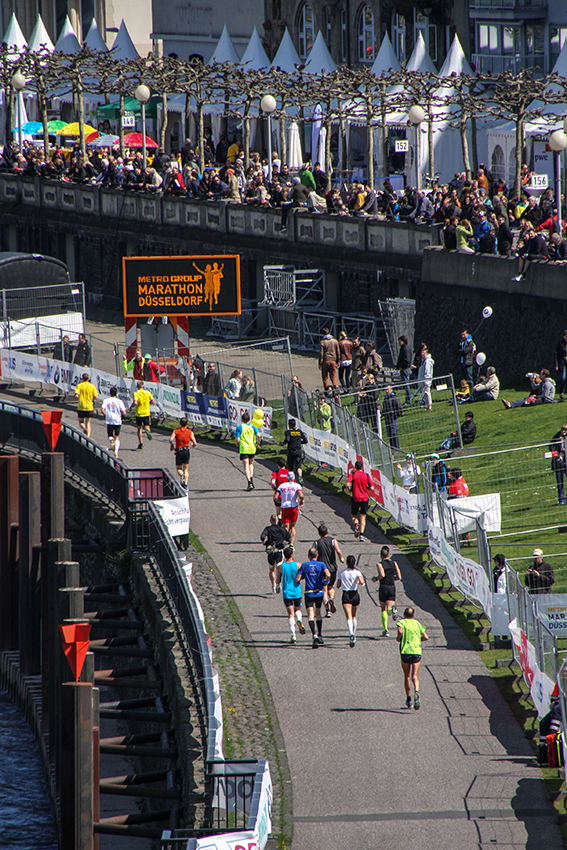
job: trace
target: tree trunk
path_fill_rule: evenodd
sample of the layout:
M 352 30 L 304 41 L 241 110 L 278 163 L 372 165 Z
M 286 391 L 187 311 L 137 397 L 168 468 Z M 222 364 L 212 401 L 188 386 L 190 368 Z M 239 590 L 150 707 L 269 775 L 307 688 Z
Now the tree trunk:
M 471 178 L 471 172 L 467 133 L 467 114 L 463 106 L 461 106 L 460 129 L 461 144 L 463 159 L 463 165 L 467 180 Z
M 432 181 L 435 173 L 434 168 L 434 148 L 433 125 L 433 118 L 431 114 L 431 108 L 429 111 L 427 123 L 428 125 L 428 149 L 429 171 L 429 176 Z
M 380 87 L 381 104 L 380 102 L 381 130 L 382 152 L 381 161 L 384 177 L 389 177 L 389 131 L 387 123 L 386 96 L 386 84 L 381 82 Z
M 15 140 L 12 132 L 14 120 L 15 108 L 15 92 L 11 85 L 8 90 L 6 117 L 6 134 L 5 141 L 7 145 Z
M 282 165 L 286 163 L 287 157 L 286 126 L 286 114 L 285 110 L 286 106 L 286 99 L 282 98 L 279 122 L 280 150 L 280 158 Z
M 325 145 L 325 161 L 323 166 L 327 179 L 327 184 L 326 188 L 327 192 L 331 190 L 332 165 L 331 152 L 331 139 L 332 121 L 330 109 L 327 110 L 327 116 L 324 125 L 326 130 Z
M 250 110 L 250 103 L 248 102 L 245 108 L 245 112 L 243 118 L 243 137 L 244 159 L 244 168 L 246 173 L 250 163 L 250 122 L 249 112 Z
M 472 151 L 472 167 L 475 174 L 478 169 L 478 164 L 479 160 L 478 156 L 477 137 L 477 132 L 476 121 L 475 117 L 471 117 L 471 129 Z
M 347 164 L 348 166 L 347 160 L 348 154 L 347 149 L 346 126 L 343 112 L 341 109 L 339 121 L 340 128 L 341 172 L 342 172 L 341 176 L 344 180 L 346 178 Z
M 38 87 L 38 109 L 42 123 L 43 135 L 44 150 L 46 161 L 47 161 L 49 154 L 49 136 L 48 125 L 47 102 L 46 97 L 44 92 L 40 92 Z
M 516 126 L 516 138 L 515 161 L 515 171 L 514 196 L 520 199 L 522 184 L 521 175 L 521 171 L 524 149 L 524 118 L 523 115 L 517 117 Z
M 82 81 L 80 81 L 77 86 L 78 108 L 79 134 L 79 140 L 80 150 L 84 157 L 86 156 L 85 135 L 84 105 L 84 95 Z
M 124 129 L 123 120 L 125 113 L 125 95 L 121 92 L 119 99 L 119 133 L 120 155 L 123 159 L 125 156 L 124 133 Z
M 374 186 L 374 146 L 373 125 L 372 120 L 373 118 L 372 103 L 367 104 L 367 118 L 366 122 L 367 136 L 368 166 L 368 183 L 373 190 Z
M 197 105 L 197 117 L 198 139 L 199 169 L 202 176 L 205 166 L 205 156 L 204 145 L 205 141 L 204 136 L 204 102 L 199 98 Z
M 168 120 L 168 115 L 167 94 L 163 92 L 162 97 L 162 122 L 160 130 L 160 147 L 165 151 L 165 142 Z

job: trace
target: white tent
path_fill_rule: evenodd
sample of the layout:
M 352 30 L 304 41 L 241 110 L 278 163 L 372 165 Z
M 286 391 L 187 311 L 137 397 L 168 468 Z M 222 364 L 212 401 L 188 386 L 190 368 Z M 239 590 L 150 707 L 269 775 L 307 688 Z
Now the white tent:
M 67 54 L 73 54 L 78 52 L 82 49 L 72 26 L 68 15 L 67 15 L 63 26 L 55 45 L 55 50 L 63 52 Z
M 24 36 L 17 19 L 15 13 L 13 13 L 10 20 L 7 28 L 1 40 L 10 48 L 15 48 L 20 50 L 26 47 L 27 43 Z
M 413 51 L 407 66 L 407 70 L 411 72 L 416 71 L 433 73 L 437 73 L 436 69 L 428 53 L 422 33 L 420 31 Z
M 320 30 L 316 38 L 305 65 L 305 71 L 314 74 L 329 74 L 336 70 L 336 66 L 328 49 Z
M 50 38 L 43 21 L 41 15 L 38 15 L 36 23 L 31 35 L 30 40 L 28 45 L 31 50 L 37 51 L 42 47 L 53 53 L 54 45 Z
M 138 53 L 131 38 L 125 23 L 123 19 L 111 50 L 113 58 L 117 60 L 130 60 L 138 58 Z
M 395 71 L 400 71 L 400 64 L 397 58 L 388 34 L 386 32 L 380 48 L 371 69 L 372 73 L 380 77 L 382 73 L 386 73 L 390 70 Z
M 287 27 L 285 31 L 273 61 L 271 67 L 274 68 L 279 68 L 283 71 L 290 73 L 294 72 L 296 65 L 300 64 L 300 59 L 295 48 Z
M 269 68 L 270 63 L 255 26 L 253 32 L 244 54 L 240 63 L 247 70 L 253 70 L 257 71 Z
M 91 50 L 99 52 L 108 52 L 108 48 L 103 39 L 98 28 L 95 17 L 93 18 L 87 35 L 85 41 L 85 43 Z
M 215 63 L 224 63 L 228 62 L 236 64 L 240 61 L 229 34 L 226 23 L 223 28 L 221 36 L 214 51 L 212 56 L 207 64 L 211 65 Z
M 287 151 L 287 164 L 290 169 L 298 169 L 303 165 L 303 160 L 298 124 L 294 121 L 289 125 Z

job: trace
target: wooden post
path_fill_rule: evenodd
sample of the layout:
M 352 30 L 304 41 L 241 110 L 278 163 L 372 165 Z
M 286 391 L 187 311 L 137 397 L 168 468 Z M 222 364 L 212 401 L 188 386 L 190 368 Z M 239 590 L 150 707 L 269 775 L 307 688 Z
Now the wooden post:
M 19 519 L 19 460 L 17 456 L 0 456 L 0 648 L 5 651 L 18 648 L 18 600 L 19 584 L 17 570 L 17 539 L 14 535 L 14 526 L 18 527 Z
M 20 667 L 22 675 L 35 675 L 40 672 L 39 635 L 40 619 L 39 602 L 39 588 L 40 576 L 39 572 L 38 547 L 41 541 L 40 510 L 40 472 L 35 472 L 19 473 L 20 494 L 19 515 L 19 639 Z
M 93 691 L 91 683 L 72 682 L 61 685 L 61 734 L 62 766 L 60 779 L 61 837 L 60 846 L 74 850 L 93 850 L 94 845 L 93 834 Z
M 42 725 L 44 733 L 51 733 L 54 728 L 53 724 L 56 720 L 56 707 L 58 700 L 60 682 L 56 679 L 54 672 L 57 668 L 57 660 L 60 650 L 56 604 L 57 600 L 58 582 L 56 563 L 71 561 L 71 541 L 65 538 L 49 539 L 42 554 L 42 718 Z M 55 759 L 55 738 L 50 744 L 50 761 Z

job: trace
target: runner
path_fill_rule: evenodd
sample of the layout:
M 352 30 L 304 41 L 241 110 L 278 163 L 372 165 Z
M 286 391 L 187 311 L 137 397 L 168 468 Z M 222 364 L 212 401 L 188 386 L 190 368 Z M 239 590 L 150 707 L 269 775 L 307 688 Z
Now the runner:
M 175 451 L 175 460 L 178 474 L 181 486 L 186 490 L 188 489 L 190 451 L 191 446 L 195 447 L 197 443 L 195 436 L 192 430 L 187 427 L 188 421 L 186 417 L 180 418 L 180 428 L 174 430 L 170 438 L 170 451 Z
M 283 552 L 284 561 L 278 568 L 278 585 L 281 581 L 283 599 L 288 615 L 291 634 L 290 643 L 296 644 L 296 639 L 295 629 L 296 621 L 300 634 L 305 634 L 305 628 L 302 621 L 301 604 L 302 590 L 297 577 L 298 567 L 297 562 L 293 559 L 294 551 L 293 547 L 287 546 Z
M 278 458 L 276 462 L 278 467 L 271 475 L 271 487 L 274 492 L 273 497 L 274 504 L 278 521 L 281 521 L 281 505 L 276 500 L 276 491 L 279 486 L 287 481 L 287 475 L 290 470 L 286 467 L 286 463 L 282 458 Z
M 296 529 L 296 524 L 300 506 L 304 505 L 304 496 L 300 485 L 295 480 L 295 476 L 293 472 L 288 472 L 287 481 L 280 485 L 277 489 L 274 497 L 277 502 L 279 496 L 281 507 L 281 517 L 283 526 L 289 530 L 291 543 L 293 545 L 295 539 Z
M 337 540 L 328 536 L 328 530 L 325 524 L 321 524 L 318 529 L 319 539 L 313 544 L 317 551 L 319 560 L 322 561 L 330 572 L 330 579 L 325 589 L 325 598 L 324 598 L 326 613 L 325 617 L 331 617 L 332 614 L 336 613 L 336 607 L 334 602 L 335 584 L 337 573 L 337 568 L 336 557 L 338 554 L 340 563 L 346 562 Z
M 117 397 L 117 387 L 110 388 L 110 397 L 104 400 L 102 406 L 102 410 L 105 416 L 107 428 L 107 434 L 111 445 L 111 449 L 114 451 L 115 457 L 118 457 L 120 442 L 120 434 L 123 416 L 126 412 L 126 408 L 124 403 L 121 399 Z
M 303 484 L 302 471 L 302 462 L 303 454 L 302 445 L 307 444 L 308 439 L 304 432 L 297 427 L 295 419 L 288 419 L 288 429 L 285 429 L 283 445 L 287 445 L 287 467 L 296 474 L 299 483 Z
M 325 583 L 330 579 L 330 574 L 324 563 L 316 560 L 317 554 L 316 548 L 312 547 L 308 554 L 309 560 L 301 565 L 296 576 L 298 583 L 303 577 L 305 581 L 305 601 L 310 629 L 313 636 L 312 648 L 316 648 L 324 643 L 322 636 L 322 619 L 321 608 L 323 601 Z M 316 618 L 317 634 L 315 634 L 315 624 L 314 609 Z
M 404 683 L 406 695 L 406 704 L 407 708 L 412 708 L 411 687 L 411 680 L 414 685 L 414 697 L 413 706 L 416 711 L 420 708 L 420 697 L 418 672 L 422 658 L 422 642 L 429 639 L 426 630 L 415 618 L 415 611 L 411 606 L 404 610 L 404 618 L 397 625 L 397 640 L 400 644 L 401 662 L 404 674 Z
M 349 633 L 349 643 L 350 647 L 354 647 L 356 640 L 357 618 L 357 610 L 360 603 L 360 598 L 357 586 L 366 584 L 361 572 L 356 567 L 356 560 L 354 556 L 348 555 L 346 561 L 346 568 L 339 573 L 337 583 L 337 588 L 342 588 L 342 603 L 347 622 L 347 626 Z
M 257 448 L 261 440 L 259 429 L 255 425 L 251 424 L 249 412 L 245 411 L 242 415 L 241 422 L 238 426 L 235 433 L 236 441 L 240 454 L 240 458 L 243 464 L 244 471 L 247 481 L 247 491 L 251 491 L 255 489 L 253 480 L 254 468 L 253 464 Z
M 291 540 L 289 531 L 278 524 L 277 517 L 275 514 L 270 517 L 270 525 L 266 526 L 260 536 L 260 541 L 265 544 L 269 567 L 269 575 L 272 587 L 272 593 L 280 592 L 281 588 L 278 580 L 276 574 L 277 567 L 281 564 L 283 556 L 283 551 L 286 546 Z
M 94 401 L 98 395 L 98 391 L 90 381 L 88 372 L 82 375 L 82 382 L 78 384 L 75 390 L 75 394 L 78 398 L 78 417 L 80 426 L 86 436 L 90 438 L 91 432 L 91 420 L 94 410 Z
M 389 637 L 388 624 L 388 614 L 391 608 L 394 621 L 396 621 L 397 617 L 397 609 L 395 605 L 396 593 L 395 580 L 401 580 L 401 576 L 399 568 L 396 562 L 388 558 L 390 550 L 388 546 L 382 546 L 380 555 L 381 559 L 377 564 L 378 575 L 372 577 L 372 582 L 380 581 L 379 595 L 379 599 L 381 607 L 381 617 L 383 628 L 382 636 Z
M 150 428 L 150 405 L 154 403 L 154 398 L 150 392 L 144 388 L 144 381 L 137 381 L 137 390 L 134 394 L 134 400 L 130 408 L 131 409 L 135 408 L 138 443 L 138 450 L 143 449 L 143 436 L 144 430 L 149 440 L 153 440 Z
M 365 542 L 364 534 L 369 501 L 369 490 L 374 491 L 372 480 L 369 475 L 363 471 L 363 464 L 361 460 L 356 460 L 355 467 L 348 475 L 346 486 L 347 490 L 352 491 L 351 506 L 351 513 L 355 537 L 359 538 L 360 542 Z

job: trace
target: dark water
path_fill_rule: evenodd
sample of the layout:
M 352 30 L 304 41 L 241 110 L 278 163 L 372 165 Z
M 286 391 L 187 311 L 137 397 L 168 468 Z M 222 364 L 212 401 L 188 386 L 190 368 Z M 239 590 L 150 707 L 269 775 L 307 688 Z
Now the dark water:
M 13 704 L 5 691 L 0 690 L 0 849 L 5 850 L 58 850 L 53 820 L 38 746 L 30 728 L 17 707 Z

